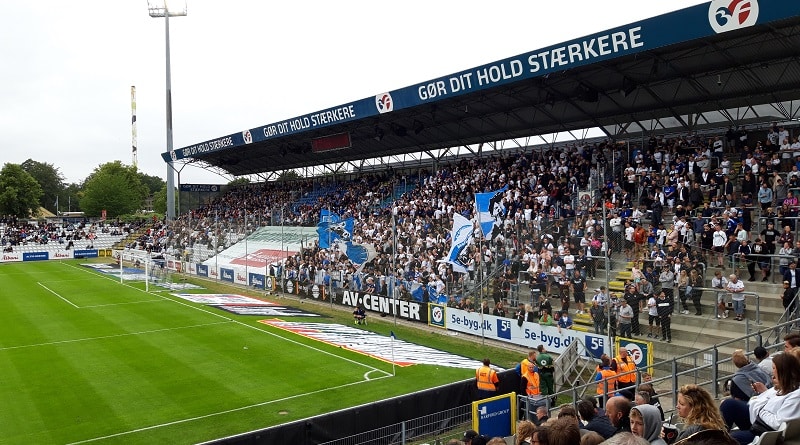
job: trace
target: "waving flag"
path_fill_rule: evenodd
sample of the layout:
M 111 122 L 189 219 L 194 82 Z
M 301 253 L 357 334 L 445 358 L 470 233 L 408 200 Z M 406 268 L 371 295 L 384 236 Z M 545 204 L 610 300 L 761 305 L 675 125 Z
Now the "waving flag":
M 503 218 L 507 211 L 503 202 L 503 195 L 509 186 L 504 186 L 503 188 L 495 191 L 484 193 L 479 193 L 475 194 L 476 207 L 481 230 L 485 238 L 491 239 L 493 231 L 500 230 Z
M 450 237 L 452 243 L 447 257 L 444 261 L 452 265 L 453 271 L 461 273 L 467 273 L 467 264 L 469 259 L 467 255 L 468 247 L 473 242 L 473 223 L 462 215 L 454 212 L 453 221 L 453 225 Z
M 342 220 L 340 216 L 325 209 L 320 211 L 320 221 L 317 226 L 317 232 L 319 236 L 319 247 L 326 249 L 332 247 L 332 245 L 340 241 L 346 243 L 350 242 L 352 238 L 353 228 L 354 222 L 352 217 L 344 220 Z

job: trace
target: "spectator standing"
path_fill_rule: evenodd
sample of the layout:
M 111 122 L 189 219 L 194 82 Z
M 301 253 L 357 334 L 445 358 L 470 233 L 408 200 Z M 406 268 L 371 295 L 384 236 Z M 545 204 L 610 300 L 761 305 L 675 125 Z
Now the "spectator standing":
M 667 298 L 666 293 L 663 291 L 659 293 L 657 300 L 657 309 L 659 321 L 661 327 L 662 339 L 670 343 L 671 341 L 671 318 L 674 308 L 674 298 Z
M 476 383 L 478 392 L 478 398 L 483 399 L 491 397 L 495 395 L 497 391 L 497 386 L 499 383 L 499 379 L 495 370 L 490 367 L 491 363 L 489 358 L 484 358 L 481 366 L 476 371 Z
M 546 397 L 555 393 L 554 382 L 555 381 L 554 376 L 555 370 L 552 357 L 551 355 L 547 353 L 545 348 L 542 344 L 537 347 L 538 354 L 537 355 L 537 364 L 540 378 L 542 395 Z
M 743 293 L 745 288 L 743 282 L 738 278 L 736 274 L 732 274 L 729 276 L 729 280 L 726 290 L 731 293 L 734 311 L 735 315 L 736 315 L 735 320 L 739 321 L 743 320 L 745 297 Z
M 626 300 L 622 299 L 618 312 L 619 330 L 620 336 L 628 338 L 631 338 L 632 335 L 631 330 L 632 319 L 634 314 L 633 310 Z

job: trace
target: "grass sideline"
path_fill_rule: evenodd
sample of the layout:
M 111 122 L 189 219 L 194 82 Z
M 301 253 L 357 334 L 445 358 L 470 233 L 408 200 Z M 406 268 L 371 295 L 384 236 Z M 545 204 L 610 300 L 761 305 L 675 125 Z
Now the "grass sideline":
M 0 398 L 5 402 L 0 410 L 0 443 L 111 444 L 194 443 L 245 432 L 472 377 L 472 370 L 419 365 L 396 369 L 393 377 L 391 364 L 364 355 L 288 333 L 257 322 L 261 317 L 239 316 L 179 299 L 166 292 L 144 292 L 143 283 L 124 283 L 80 265 L 86 260 L 2 264 L 0 268 L 0 302 Z M 392 324 L 392 320 L 372 316 L 367 329 L 386 335 L 392 329 L 400 339 L 478 359 L 488 355 L 501 366 L 512 367 L 522 355 L 517 351 L 495 348 L 445 336 L 434 330 Z M 352 323 L 351 314 L 319 304 L 307 308 L 344 324 Z M 215 283 L 202 282 L 209 292 L 253 293 Z

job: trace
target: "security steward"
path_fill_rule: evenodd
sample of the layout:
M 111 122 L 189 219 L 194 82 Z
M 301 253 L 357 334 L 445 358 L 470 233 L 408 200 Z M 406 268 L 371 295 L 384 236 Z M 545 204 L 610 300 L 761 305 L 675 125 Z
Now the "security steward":
M 595 377 L 595 381 L 597 382 L 597 397 L 600 407 L 605 407 L 605 402 L 608 398 L 608 394 L 606 392 L 606 385 L 603 381 L 607 380 L 608 393 L 613 396 L 616 386 L 617 379 L 616 378 L 617 373 L 611 369 L 611 360 L 607 355 L 603 354 L 601 357 L 601 363 Z
M 476 381 L 478 393 L 478 398 L 481 399 L 492 397 L 496 394 L 499 381 L 496 371 L 490 367 L 490 359 L 484 357 L 482 366 L 476 370 Z
M 524 405 L 520 404 L 520 419 L 526 419 L 526 409 L 529 414 L 533 414 L 538 406 L 542 405 L 545 401 L 541 398 L 540 383 L 540 377 L 536 367 L 535 354 L 533 362 L 526 358 L 522 362 L 521 392 L 526 394 L 527 398 Z
M 636 373 L 634 372 L 627 374 L 622 374 L 627 372 L 636 370 L 636 366 L 633 360 L 629 355 L 627 350 L 623 347 L 619 347 L 618 355 L 612 363 L 611 369 L 617 373 L 617 388 L 620 392 L 626 388 L 634 386 L 636 382 Z

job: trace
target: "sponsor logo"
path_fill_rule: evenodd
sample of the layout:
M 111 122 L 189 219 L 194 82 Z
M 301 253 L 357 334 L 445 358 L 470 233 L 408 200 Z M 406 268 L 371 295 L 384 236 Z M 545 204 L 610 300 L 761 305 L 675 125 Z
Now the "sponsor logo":
M 251 130 L 246 130 L 242 132 L 243 139 L 245 144 L 251 144 L 253 141 L 252 135 L 250 131 Z
M 21 257 L 17 254 L 13 253 L 4 253 L 2 257 L 3 261 L 20 261 Z
M 511 332 L 511 320 L 505 319 L 497 319 L 497 336 L 504 339 L 511 340 L 512 335 Z
M 173 150 L 171 151 L 170 152 L 170 157 L 172 161 L 177 161 L 177 155 L 175 151 Z
M 476 369 L 482 364 L 475 360 L 397 339 L 392 339 L 388 336 L 376 334 L 372 332 L 338 324 L 314 323 L 308 323 L 274 320 L 259 320 L 259 322 L 302 336 L 374 357 L 389 363 L 393 362 L 399 366 L 408 366 L 416 364 L 426 364 L 453 368 L 468 369 Z
M 274 281 L 272 277 L 266 277 L 265 282 L 265 289 L 269 290 L 273 290 L 274 288 Z
M 396 314 L 401 317 L 418 321 L 422 321 L 420 314 L 421 310 L 421 306 L 418 302 L 391 299 L 386 297 L 368 294 L 360 294 L 355 292 L 345 291 L 342 298 L 342 304 L 346 306 L 356 307 L 359 303 L 363 304 L 366 310 L 373 311 L 389 315 Z
M 30 252 L 26 253 L 23 253 L 23 261 L 31 261 L 48 260 L 49 258 L 49 253 L 47 252 Z
M 379 113 L 382 114 L 387 113 L 393 111 L 394 102 L 389 92 L 386 93 L 378 94 L 375 99 L 376 107 Z
M 592 356 L 598 358 L 605 352 L 605 347 L 604 338 L 596 336 L 590 335 L 585 335 L 584 343 L 586 347 L 588 353 Z
M 53 255 L 54 258 L 71 258 L 71 254 L 68 252 L 55 252 Z
M 635 343 L 629 343 L 623 346 L 628 352 L 629 356 L 633 359 L 637 366 L 643 366 L 647 365 L 644 363 L 645 355 L 639 345 Z
M 716 33 L 720 33 L 748 27 L 755 25 L 758 19 L 759 11 L 759 5 L 758 0 L 714 0 L 710 2 L 708 14 L 709 16 L 709 22 L 712 28 Z
M 285 283 L 285 291 L 290 294 L 293 294 L 295 289 L 294 284 L 294 282 L 290 280 L 287 280 Z
M 264 289 L 264 276 L 259 274 L 250 274 L 250 286 L 256 287 L 257 288 Z
M 239 315 L 273 316 L 276 317 L 321 317 L 321 315 L 290 307 L 280 306 L 262 306 L 240 305 L 225 305 L 214 306 L 218 308 Z
M 320 294 L 321 294 L 319 286 L 315 285 L 311 287 L 311 294 L 314 299 L 320 299 Z
M 445 328 L 445 307 L 441 305 L 431 304 L 429 306 L 430 313 L 429 320 L 429 325 Z
M 182 299 L 196 303 L 211 305 L 241 305 L 264 306 L 273 306 L 274 304 L 266 301 L 237 294 L 197 294 L 173 293 L 172 295 Z
M 208 277 L 209 273 L 209 270 L 207 265 L 199 264 L 197 266 L 197 275 L 204 276 Z
M 234 273 L 232 269 L 229 269 L 221 268 L 221 280 L 232 282 L 234 281 Z

